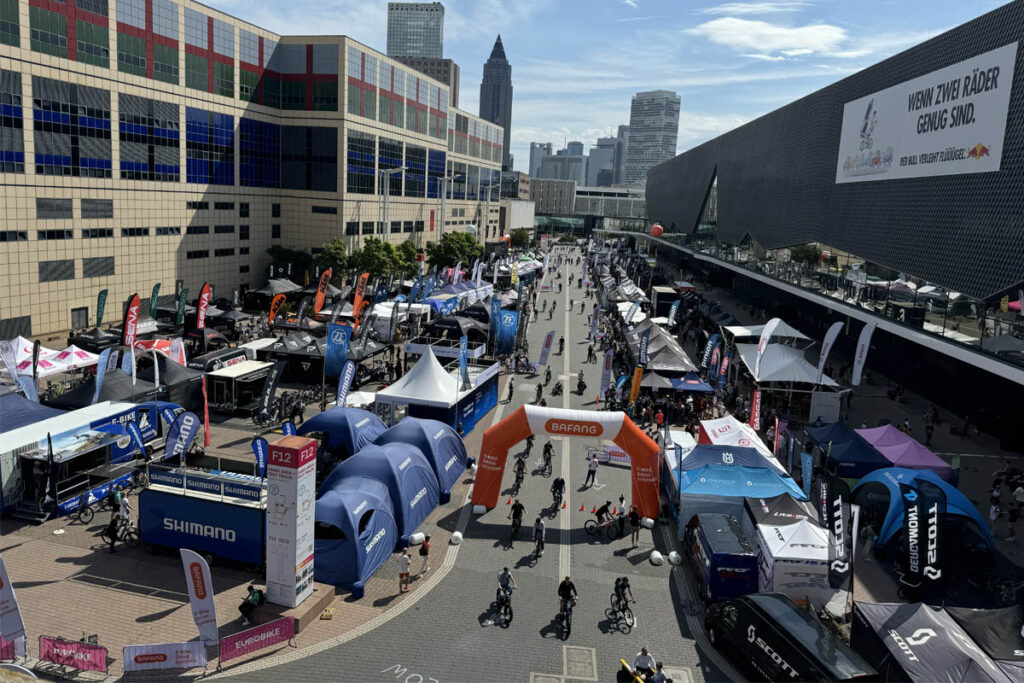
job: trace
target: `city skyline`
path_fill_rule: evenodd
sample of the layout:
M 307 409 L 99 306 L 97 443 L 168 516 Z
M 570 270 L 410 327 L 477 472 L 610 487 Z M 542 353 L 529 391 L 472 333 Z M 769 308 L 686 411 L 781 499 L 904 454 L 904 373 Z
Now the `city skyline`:
M 532 0 L 477 2 L 447 0 L 445 4 L 445 55 L 462 66 L 461 109 L 478 112 L 478 85 L 496 35 L 501 34 L 510 61 L 516 69 L 511 149 L 517 171 L 528 171 L 529 142 L 549 140 L 558 148 L 567 140 L 582 140 L 590 145 L 599 137 L 614 135 L 617 126 L 628 121 L 631 96 L 642 90 L 668 89 L 682 96 L 677 154 L 1005 3 L 989 0 L 966 4 L 948 0 L 931 3 L 875 2 L 867 19 L 862 6 L 828 0 L 694 3 L 682 11 L 670 0 L 620 0 L 596 3 L 573 0 L 551 4 Z M 346 34 L 382 52 L 386 49 L 387 2 L 293 0 L 285 5 L 265 0 L 214 0 L 206 4 L 283 34 Z

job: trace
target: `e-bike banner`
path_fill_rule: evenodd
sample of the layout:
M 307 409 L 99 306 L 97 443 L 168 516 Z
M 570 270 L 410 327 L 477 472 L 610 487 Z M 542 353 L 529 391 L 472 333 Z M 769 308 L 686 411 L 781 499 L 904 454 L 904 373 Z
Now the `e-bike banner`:
M 123 668 L 124 672 L 169 669 L 188 669 L 198 667 L 205 667 L 207 662 L 205 645 L 197 640 L 188 642 L 138 645 L 128 645 L 123 648 Z
M 212 580 L 208 564 L 203 557 L 194 551 L 182 548 L 180 554 L 186 578 L 186 582 L 192 614 L 198 630 L 201 642 L 207 645 L 212 645 L 218 643 L 218 630 Z
M 835 183 L 844 183 L 999 171 L 1018 44 L 1015 42 L 847 103 L 844 108 Z
M 923 526 L 920 532 L 924 547 L 922 561 L 922 600 L 929 603 L 941 602 L 945 595 L 945 576 L 942 569 L 945 560 L 947 543 L 946 532 L 947 498 L 943 490 L 935 483 L 922 479 L 916 480 L 920 507 L 923 512 L 921 519 Z
M 101 646 L 79 641 L 66 640 L 59 637 L 40 635 L 39 640 L 39 659 L 73 669 L 84 671 L 90 671 L 107 672 L 107 649 Z
M 547 364 L 548 359 L 553 342 L 555 331 L 551 330 L 546 334 L 539 360 L 539 365 L 542 366 Z

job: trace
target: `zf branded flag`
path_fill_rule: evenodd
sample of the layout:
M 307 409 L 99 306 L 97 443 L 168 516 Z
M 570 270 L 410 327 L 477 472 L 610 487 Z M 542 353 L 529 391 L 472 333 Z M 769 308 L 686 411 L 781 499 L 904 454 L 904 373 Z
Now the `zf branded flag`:
M 98 294 L 97 300 L 96 323 L 97 328 L 102 324 L 108 293 L 108 289 L 103 289 Z
M 219 642 L 219 638 L 214 597 L 214 589 L 208 564 L 198 553 L 187 549 L 179 549 L 185 574 L 187 590 L 194 621 L 197 627 L 201 641 L 207 645 L 213 645 Z
M 151 293 L 150 310 L 150 317 L 155 320 L 157 316 L 158 299 L 159 297 L 159 291 L 161 287 L 161 283 L 157 282 L 154 286 Z
M 924 602 L 939 602 L 945 597 L 945 578 L 942 568 L 947 558 L 946 520 L 947 512 L 947 496 L 938 484 L 922 479 L 916 480 L 918 492 L 918 501 L 921 523 L 920 536 L 922 540 L 921 575 Z
M 196 327 L 201 329 L 205 327 L 206 316 L 212 295 L 212 290 L 210 284 L 206 281 L 201 289 L 198 301 L 197 312 L 197 322 Z
M 180 464 L 184 465 L 184 457 L 199 432 L 200 422 L 198 416 L 191 412 L 186 411 L 175 417 L 168 431 L 165 450 L 167 458 L 180 457 Z
M 187 288 L 181 290 L 178 296 L 178 305 L 175 320 L 175 326 L 183 326 L 189 290 Z
M 324 306 L 326 296 L 333 272 L 331 268 L 328 268 L 320 275 L 314 305 L 314 317 Z
M 138 294 L 133 294 L 130 298 L 125 308 L 122 330 L 121 346 L 133 347 L 136 340 L 137 325 L 139 320 L 140 299 Z
M 845 481 L 833 475 L 826 475 L 818 484 L 817 504 L 819 516 L 829 536 L 829 583 L 831 588 L 836 589 L 849 590 L 849 582 L 852 576 L 851 567 L 852 537 L 850 510 L 850 494 L 849 487 Z M 810 477 L 810 473 L 805 473 L 805 480 Z
M 285 294 L 276 294 L 273 298 L 270 304 L 268 320 L 269 323 L 273 323 L 281 308 L 285 302 L 286 298 Z
M 335 401 L 335 406 L 344 406 L 354 378 L 356 370 L 355 363 L 351 360 L 346 361 L 340 376 Z
M 542 366 L 547 364 L 548 359 L 553 342 L 555 331 L 551 329 L 546 336 L 541 351 L 539 362 L 538 364 Z
M 266 466 L 268 458 L 268 452 L 269 446 L 267 440 L 262 437 L 257 437 L 252 440 L 251 445 L 256 463 L 259 477 L 262 479 L 265 475 Z

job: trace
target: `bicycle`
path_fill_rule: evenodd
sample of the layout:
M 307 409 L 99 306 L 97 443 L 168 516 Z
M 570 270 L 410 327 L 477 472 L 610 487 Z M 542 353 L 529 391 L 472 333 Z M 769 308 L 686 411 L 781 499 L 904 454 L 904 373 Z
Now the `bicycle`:
M 558 623 L 562 633 L 562 639 L 568 639 L 571 633 L 572 623 L 572 615 L 573 609 L 577 601 L 577 597 L 572 599 L 564 601 L 564 605 L 561 609 L 557 618 Z
M 611 607 L 613 614 L 618 614 L 620 618 L 628 627 L 632 628 L 635 624 L 635 617 L 632 610 L 629 605 L 635 603 L 635 600 L 625 600 L 625 602 L 620 601 L 617 593 L 613 592 L 610 599 Z
M 79 498 L 79 503 L 78 508 L 75 514 L 76 520 L 84 525 L 91 523 L 95 515 L 95 511 L 88 502 L 89 496 L 88 494 L 82 494 Z
M 553 507 L 555 511 L 561 508 L 562 503 L 564 495 L 562 489 L 558 489 L 552 492 L 553 498 Z
M 513 619 L 513 612 L 511 604 L 511 597 L 514 587 L 510 586 L 508 588 L 500 589 L 500 593 L 498 598 L 492 605 L 492 615 L 496 617 L 495 621 L 500 620 L 500 624 L 506 629 Z
M 593 519 L 589 519 L 584 524 L 584 530 L 590 535 L 594 536 L 600 533 L 602 528 L 604 529 L 609 541 L 614 541 L 619 537 L 618 526 L 616 520 L 606 520 L 599 523 Z
M 523 471 L 517 471 L 515 477 L 513 486 L 512 495 L 514 497 L 518 495 L 522 484 L 524 479 L 524 475 Z
M 130 520 L 120 520 L 117 524 L 117 540 L 133 548 L 137 548 L 140 545 L 141 541 L 136 525 Z M 100 534 L 101 539 L 107 544 L 111 544 L 109 536 L 105 528 Z
M 535 533 L 535 546 L 534 550 L 533 555 L 534 560 L 539 559 L 543 555 L 544 549 L 544 541 L 543 537 Z
M 546 453 L 543 458 L 543 461 L 540 473 L 541 472 L 542 476 L 546 478 L 551 476 L 552 472 L 552 456 L 548 453 Z
M 517 518 L 513 518 L 509 538 L 508 547 L 512 547 L 515 541 L 518 537 L 519 532 L 521 528 L 522 521 Z

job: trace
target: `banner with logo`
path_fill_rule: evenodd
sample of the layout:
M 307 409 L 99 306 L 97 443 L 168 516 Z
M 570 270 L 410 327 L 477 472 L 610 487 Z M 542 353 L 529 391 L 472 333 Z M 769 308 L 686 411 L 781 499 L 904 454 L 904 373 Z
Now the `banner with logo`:
M 194 551 L 182 548 L 180 554 L 184 570 L 192 614 L 198 630 L 201 642 L 206 645 L 212 645 L 218 643 L 218 630 L 212 580 L 209 568 L 204 558 Z
M 502 310 L 498 317 L 498 323 L 496 345 L 496 354 L 510 354 L 514 352 L 516 337 L 518 329 L 519 315 L 518 311 Z
M 852 372 L 851 385 L 859 385 L 869 349 L 871 338 L 876 327 L 876 323 L 870 322 L 865 325 L 860 334 L 857 344 Z
M 904 539 L 901 547 L 905 549 L 906 553 L 903 564 L 906 571 L 900 582 L 914 588 L 920 588 L 922 581 L 922 534 L 923 518 L 918 491 L 914 488 L 906 484 L 900 483 L 899 488 L 903 506 L 903 527 Z
M 599 316 L 600 318 L 599 308 L 595 307 L 593 313 L 591 321 L 591 326 L 590 331 L 589 338 L 596 339 L 599 323 Z
M 212 290 L 208 281 L 202 286 L 197 303 L 197 322 L 196 327 L 200 329 L 205 328 L 205 323 L 207 311 L 212 295 Z
M 187 302 L 187 298 L 189 290 L 186 288 L 181 290 L 178 296 L 178 306 L 175 318 L 175 326 L 181 326 L 184 324 L 185 313 Z
M 344 406 L 346 399 L 351 387 L 356 371 L 356 364 L 351 360 L 347 360 L 340 375 L 336 395 L 335 406 Z
M 750 420 L 750 426 L 756 431 L 760 431 L 761 413 L 761 401 L 762 399 L 760 390 L 754 390 L 751 403 Z
M 191 642 L 136 645 L 128 645 L 123 648 L 123 670 L 126 672 L 167 669 L 187 669 L 206 666 L 207 662 L 205 645 L 197 640 Z
M 836 322 L 831 325 L 823 339 L 822 346 L 817 368 L 817 384 L 821 383 L 825 367 L 829 353 L 843 327 L 843 322 Z
M 942 602 L 946 594 L 945 577 L 942 569 L 947 559 L 946 517 L 947 513 L 947 501 L 946 494 L 936 483 L 923 479 L 916 480 L 918 495 L 921 546 L 921 561 L 922 601 L 930 603 Z
M 471 388 L 471 384 L 468 371 L 468 336 L 462 335 L 459 342 L 459 363 L 460 375 L 462 382 L 462 389 L 467 390 Z
M 335 377 L 340 375 L 347 356 L 351 339 L 352 327 L 335 323 L 329 323 L 326 340 L 324 360 L 324 374 L 328 377 Z
M 639 301 L 635 301 L 630 307 L 624 317 L 624 323 L 627 325 L 631 325 L 632 320 L 636 313 L 639 309 L 640 303 Z
M 181 458 L 180 464 L 184 465 L 184 457 L 199 432 L 200 422 L 198 416 L 188 410 L 178 415 L 172 422 L 167 434 L 165 453 L 165 457 L 170 458 L 177 457 Z
M 102 289 L 98 294 L 97 300 L 96 317 L 96 325 L 97 327 L 101 326 L 103 320 L 108 293 L 108 289 Z
M 140 300 L 138 294 L 133 294 L 129 299 L 125 308 L 122 329 L 121 346 L 133 347 L 136 339 L 136 331 L 139 318 Z
M 709 384 L 713 384 L 718 374 L 722 356 L 723 345 L 720 343 L 714 347 L 710 361 L 708 376 Z
M 496 332 L 499 320 L 499 316 L 501 311 L 501 300 L 497 295 L 492 295 L 490 317 L 490 333 L 493 337 Z
M 297 321 L 298 329 L 301 330 L 304 322 L 306 311 L 312 301 L 312 297 L 306 296 L 301 300 L 297 314 Z
M 542 366 L 547 364 L 548 359 L 554 339 L 555 330 L 551 330 L 547 334 L 541 349 L 541 352 L 538 365 Z
M 3 557 L 0 554 L 0 638 L 6 641 L 15 642 L 21 638 L 23 648 L 26 633 L 18 602 L 14 592 L 14 588 L 10 581 Z
M 169 431 L 171 426 L 175 423 L 176 417 L 175 411 L 168 407 L 162 407 L 159 412 L 161 417 L 166 422 L 168 429 L 168 437 L 166 440 L 167 444 L 171 442 Z
M 273 401 L 277 385 L 284 370 L 287 364 L 287 360 L 280 360 L 272 367 L 265 380 L 261 397 L 260 414 L 264 416 L 269 416 L 271 405 Z
M 710 362 L 712 351 L 717 344 L 720 336 L 716 333 L 711 335 L 708 340 L 702 353 L 701 362 L 701 368 L 708 368 Z
M 419 293 L 423 288 L 423 276 L 419 275 L 416 279 L 412 288 L 411 288 L 408 300 L 411 303 L 416 301 Z
M 770 341 L 771 337 L 778 325 L 782 322 L 780 318 L 771 318 L 764 326 L 760 335 L 755 359 L 754 376 L 756 382 L 760 377 L 760 365 L 762 357 Z
M 147 459 L 147 453 L 142 433 L 138 424 L 134 421 L 129 421 L 125 423 L 125 428 L 131 440 L 132 450 L 140 453 L 143 459 Z
M 643 374 L 643 367 L 638 365 L 634 371 L 629 397 L 629 402 L 634 403 L 637 401 L 641 385 Z
M 150 315 L 151 319 L 156 319 L 157 315 L 159 292 L 162 284 L 158 282 L 154 286 L 152 290 L 150 302 Z
M 805 495 L 810 496 L 813 476 L 813 457 L 811 453 L 802 450 L 801 455 L 801 465 L 802 487 Z
M 294 636 L 294 617 L 284 617 L 223 638 L 220 642 L 220 661 L 224 662 L 284 642 L 290 641 Z
M 171 343 L 168 354 L 170 359 L 181 365 L 185 366 L 187 361 L 186 359 L 183 341 L 181 337 L 176 337 Z
M 367 282 L 369 278 L 369 272 L 364 272 L 359 276 L 357 280 L 353 302 L 353 315 L 355 319 L 355 326 L 358 327 L 365 295 Z
M 272 323 L 278 314 L 282 306 L 286 302 L 286 297 L 284 293 L 275 295 L 271 301 L 269 309 L 268 322 Z
M 332 268 L 328 268 L 320 275 L 313 309 L 314 315 L 322 309 L 324 305 L 328 288 L 330 283 L 333 272 Z
M 296 426 L 293 422 L 287 421 L 282 424 L 281 431 L 284 436 L 291 436 L 296 435 L 297 431 Z
M 727 377 L 727 373 L 732 357 L 732 352 L 726 353 L 722 359 L 718 375 L 718 388 L 723 389 L 726 383 Z
M 671 328 L 675 321 L 681 302 L 682 301 L 677 299 L 672 305 L 669 312 L 668 319 L 668 327 Z
M 850 493 L 848 484 L 842 479 L 833 475 L 825 475 L 818 483 L 818 493 L 816 501 L 820 519 L 829 536 L 829 586 L 834 589 L 849 590 L 851 574 L 852 535 L 850 513 Z M 805 472 L 805 482 L 811 476 Z
M 90 671 L 107 672 L 107 648 L 100 646 L 78 641 L 66 640 L 62 638 L 42 635 L 39 638 L 39 660 L 54 663 L 65 667 L 82 671 Z
M 641 335 L 639 340 L 638 357 L 638 364 L 640 368 L 646 368 L 649 362 L 649 345 L 651 330 L 649 326 Z
M 255 437 L 250 444 L 252 448 L 257 467 L 258 474 L 261 479 L 265 476 L 269 445 L 267 439 L 260 437 Z
M 603 355 L 601 380 L 600 385 L 600 391 L 602 399 L 606 394 L 611 382 L 612 370 L 614 355 L 614 349 L 609 349 Z

